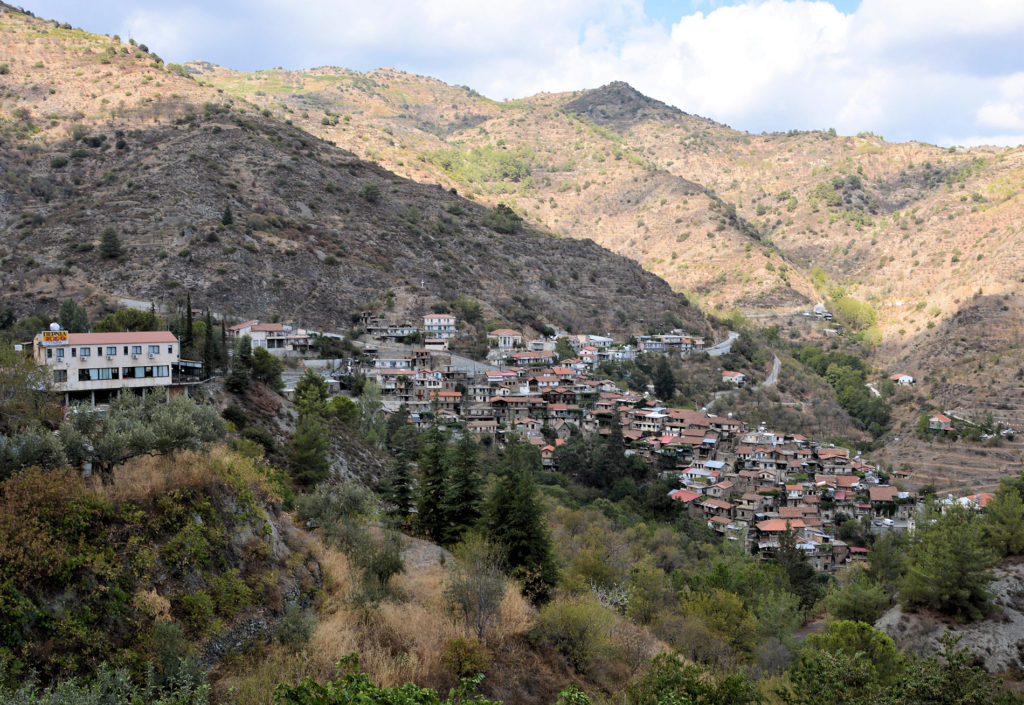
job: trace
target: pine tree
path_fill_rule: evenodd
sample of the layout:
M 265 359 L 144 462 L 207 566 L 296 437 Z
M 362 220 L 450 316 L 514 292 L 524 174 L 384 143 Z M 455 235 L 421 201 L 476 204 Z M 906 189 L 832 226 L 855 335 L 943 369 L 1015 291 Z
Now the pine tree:
M 919 523 L 906 559 L 906 573 L 900 585 L 899 595 L 908 608 L 927 607 L 969 619 L 981 618 L 990 608 L 990 594 L 986 588 L 994 577 L 990 571 L 997 561 L 996 554 L 985 541 L 983 519 L 972 509 L 956 506 L 945 509 L 942 513 L 932 512 L 928 519 Z
M 787 530 L 782 533 L 779 538 L 779 546 L 775 553 L 774 559 L 785 571 L 789 579 L 791 591 L 800 598 L 802 606 L 809 607 L 818 599 L 821 585 L 817 580 L 817 576 L 805 552 L 797 546 L 797 539 L 796 532 L 787 526 Z
M 86 332 L 89 328 L 88 314 L 85 308 L 76 304 L 72 299 L 68 298 L 61 304 L 58 315 L 58 321 L 61 327 L 69 332 L 74 333 Z
M 224 210 L 222 214 L 221 223 L 224 225 L 230 225 L 234 223 L 233 214 L 230 205 L 226 205 Z
M 300 416 L 296 430 L 289 447 L 289 458 L 292 476 L 297 483 L 305 485 L 312 485 L 325 479 L 329 473 L 329 462 L 327 457 L 328 443 L 327 431 L 320 419 L 313 415 Z
M 442 540 L 447 523 L 443 508 L 447 477 L 447 437 L 435 423 L 427 432 L 418 460 L 420 475 L 418 509 L 418 522 L 421 530 L 426 537 L 438 542 Z
M 108 226 L 102 231 L 99 249 L 101 256 L 108 259 L 112 259 L 120 257 L 123 253 L 119 237 L 113 227 Z
M 543 519 L 541 506 L 536 496 L 534 473 L 540 469 L 539 452 L 529 444 L 513 439 L 506 449 L 506 456 L 502 466 L 502 474 L 484 505 L 483 522 L 488 539 L 503 550 L 511 576 L 521 582 L 525 595 L 535 603 L 547 602 L 557 579 L 557 569 L 553 560 L 551 538 Z
M 442 509 L 446 522 L 442 537 L 443 541 L 446 545 L 453 545 L 459 542 L 467 530 L 475 526 L 480 517 L 480 505 L 482 498 L 482 480 L 480 476 L 477 445 L 469 435 L 464 433 L 461 439 L 449 452 L 449 466 L 447 482 Z
M 410 463 L 406 458 L 396 457 L 391 463 L 385 476 L 378 486 L 378 491 L 384 503 L 388 506 L 387 513 L 397 524 L 402 525 L 406 523 L 415 505 L 414 484 Z
M 300 414 L 314 414 L 322 417 L 326 410 L 326 405 L 329 395 L 329 388 L 323 377 L 311 368 L 307 368 L 300 379 L 296 383 L 293 396 L 294 404 Z

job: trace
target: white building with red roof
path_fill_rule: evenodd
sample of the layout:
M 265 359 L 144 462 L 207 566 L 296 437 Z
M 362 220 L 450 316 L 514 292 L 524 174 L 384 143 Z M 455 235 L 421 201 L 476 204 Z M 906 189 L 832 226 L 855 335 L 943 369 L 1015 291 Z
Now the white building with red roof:
M 123 389 L 159 390 L 168 395 L 170 387 L 175 383 L 174 374 L 181 369 L 179 340 L 169 331 L 120 332 L 116 333 L 70 333 L 54 325 L 49 330 L 38 333 L 33 340 L 33 357 L 37 363 L 51 369 L 53 390 L 64 394 L 66 402 L 87 400 L 94 404 L 98 401 L 105 401 Z

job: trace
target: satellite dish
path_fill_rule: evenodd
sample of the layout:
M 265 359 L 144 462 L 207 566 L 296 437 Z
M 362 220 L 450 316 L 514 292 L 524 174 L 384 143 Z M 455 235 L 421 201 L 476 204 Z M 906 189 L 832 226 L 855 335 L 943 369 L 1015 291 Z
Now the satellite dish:
M 49 326 L 49 330 L 52 332 L 56 332 L 61 330 L 61 325 L 57 322 L 52 322 Z

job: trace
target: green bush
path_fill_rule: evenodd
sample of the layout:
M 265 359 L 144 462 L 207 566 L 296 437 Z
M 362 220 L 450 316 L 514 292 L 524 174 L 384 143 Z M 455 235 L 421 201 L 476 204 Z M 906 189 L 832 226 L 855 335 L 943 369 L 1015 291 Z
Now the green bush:
M 542 608 L 529 634 L 531 640 L 535 645 L 553 649 L 563 657 L 577 672 L 586 673 L 597 657 L 608 653 L 612 647 L 612 635 L 615 619 L 612 613 L 593 599 L 585 597 L 557 598 Z
M 442 661 L 456 678 L 465 678 L 486 672 L 491 662 L 490 652 L 476 639 L 468 639 L 459 637 L 448 641 L 442 649 Z
M 505 234 L 513 234 L 521 228 L 523 219 L 505 204 L 500 203 L 493 208 L 486 211 L 482 219 L 482 224 L 497 232 Z
M 68 163 L 68 158 L 59 155 L 52 158 L 50 162 L 50 167 L 57 169 L 65 167 Z
M 299 605 L 292 605 L 286 609 L 285 613 L 277 628 L 275 635 L 275 640 L 290 651 L 296 653 L 302 650 L 312 637 L 316 627 L 317 621 L 315 616 L 302 609 Z
M 382 195 L 381 189 L 377 184 L 369 183 L 360 191 L 360 196 L 370 203 L 376 203 L 381 199 Z
M 200 633 L 209 628 L 214 619 L 215 607 L 213 597 L 204 591 L 191 594 L 179 596 L 173 601 L 181 614 L 182 620 L 191 630 Z
M 247 608 L 252 602 L 252 590 L 241 578 L 238 569 L 234 569 L 210 579 L 209 582 L 215 607 L 218 614 L 226 618 L 232 618 Z

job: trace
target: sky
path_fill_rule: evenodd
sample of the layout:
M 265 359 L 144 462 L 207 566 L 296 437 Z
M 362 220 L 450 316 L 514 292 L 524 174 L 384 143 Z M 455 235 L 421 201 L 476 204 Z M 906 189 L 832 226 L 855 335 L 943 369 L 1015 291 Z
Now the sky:
M 174 0 L 21 0 L 28 11 L 91 31 L 134 38 L 169 62 L 205 60 L 244 72 L 277 67 L 296 69 L 330 65 L 363 71 L 387 66 L 473 88 L 494 100 L 517 98 L 541 92 L 593 88 L 619 79 L 644 93 L 681 109 L 750 132 L 835 128 L 840 134 L 875 133 L 891 141 L 918 140 L 943 146 L 989 144 L 1013 146 L 1024 144 L 1024 3 L 1020 0 L 403 0 Z

